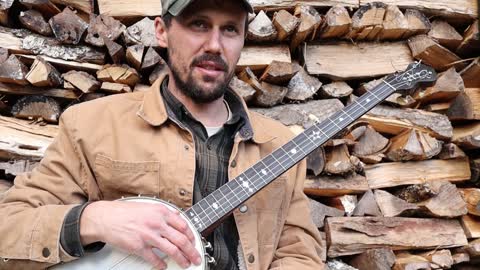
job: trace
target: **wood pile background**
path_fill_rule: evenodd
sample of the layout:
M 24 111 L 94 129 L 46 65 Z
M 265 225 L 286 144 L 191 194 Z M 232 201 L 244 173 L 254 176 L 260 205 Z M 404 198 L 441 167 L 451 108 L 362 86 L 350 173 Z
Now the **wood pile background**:
M 293 1 L 283 0 L 252 0 L 257 16 L 251 16 L 246 45 L 232 85 L 256 111 L 279 120 L 297 133 L 341 109 L 358 96 L 374 88 L 385 75 L 404 70 L 409 63 L 419 59 L 435 68 L 439 75 L 435 85 L 417 89 L 406 95 L 395 94 L 359 120 L 347 130 L 308 157 L 308 177 L 304 192 L 311 198 L 312 216 L 324 238 L 326 248 L 322 255 L 330 269 L 480 269 L 480 42 L 478 20 L 478 2 L 474 0 L 385 0 L 381 2 L 366 0 Z M 160 1 L 82 0 L 0 0 L 0 193 L 10 187 L 15 176 L 33 169 L 56 134 L 58 119 L 67 106 L 113 94 L 144 90 L 167 70 L 154 36 L 153 18 L 161 13 Z

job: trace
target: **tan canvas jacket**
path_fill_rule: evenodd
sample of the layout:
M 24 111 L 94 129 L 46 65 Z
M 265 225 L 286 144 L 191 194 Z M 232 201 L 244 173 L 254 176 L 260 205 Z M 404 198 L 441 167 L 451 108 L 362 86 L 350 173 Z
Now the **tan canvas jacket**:
M 66 254 L 60 246 L 59 239 L 63 221 L 68 211 L 76 205 L 89 201 L 118 199 L 124 196 L 135 196 L 139 194 L 157 197 L 171 202 L 184 209 L 192 206 L 193 183 L 195 172 L 195 148 L 191 134 L 169 121 L 160 92 L 160 80 L 149 91 L 113 96 L 85 103 L 69 108 L 61 117 L 59 134 L 46 152 L 43 160 L 34 172 L 16 177 L 14 187 L 10 189 L 0 203 L 0 269 L 42 269 L 57 263 L 74 259 Z M 320 236 L 309 215 L 309 205 L 303 189 L 306 167 L 305 162 L 301 162 L 245 203 L 247 211 L 234 211 L 234 213 L 247 270 L 271 269 L 312 270 L 324 269 L 319 255 L 321 246 Z M 253 139 L 244 141 L 238 133 L 230 159 L 229 175 L 231 179 L 292 138 L 292 133 L 283 125 L 250 111 L 249 118 L 252 127 Z

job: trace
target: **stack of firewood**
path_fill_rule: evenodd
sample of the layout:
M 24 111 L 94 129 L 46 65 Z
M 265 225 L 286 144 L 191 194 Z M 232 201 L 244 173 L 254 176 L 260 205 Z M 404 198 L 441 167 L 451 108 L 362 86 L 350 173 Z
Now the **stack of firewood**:
M 325 245 L 322 256 L 331 269 L 480 269 L 480 259 L 480 42 L 477 3 L 471 0 L 448 1 L 404 0 L 376 2 L 368 0 L 295 1 L 251 0 L 257 13 L 250 16 L 246 45 L 231 85 L 255 111 L 278 120 L 298 133 L 334 114 L 363 94 L 375 88 L 385 76 L 404 69 L 418 59 L 438 71 L 437 83 L 427 87 L 418 87 L 407 94 L 394 94 L 308 157 L 308 173 L 304 192 L 311 198 L 312 218 L 324 237 Z M 15 176 L 33 169 L 57 133 L 59 116 L 68 106 L 113 94 L 143 90 L 169 71 L 155 38 L 153 18 L 161 13 L 160 1 L 80 0 L 8 0 L 0 2 L 0 177 L 0 194 L 10 186 Z

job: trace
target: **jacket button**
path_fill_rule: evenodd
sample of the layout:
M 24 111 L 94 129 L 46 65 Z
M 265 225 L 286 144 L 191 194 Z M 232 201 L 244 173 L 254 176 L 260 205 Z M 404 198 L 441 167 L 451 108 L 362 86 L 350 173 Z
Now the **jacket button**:
M 184 146 L 185 150 L 189 150 L 190 149 L 189 145 L 186 145 Z
M 237 164 L 236 160 L 233 160 L 231 163 L 231 167 L 234 168 L 238 165 Z
M 253 254 L 250 254 L 248 257 L 248 262 L 250 263 L 254 263 L 255 262 L 255 258 Z
M 47 248 L 43 248 L 42 253 L 43 257 L 48 258 L 50 255 L 51 254 L 49 249 Z
M 186 195 L 186 191 L 184 189 L 180 189 L 179 193 L 181 196 L 185 196 Z
M 242 213 L 246 213 L 248 210 L 248 206 L 244 205 L 242 205 L 239 209 L 240 212 Z

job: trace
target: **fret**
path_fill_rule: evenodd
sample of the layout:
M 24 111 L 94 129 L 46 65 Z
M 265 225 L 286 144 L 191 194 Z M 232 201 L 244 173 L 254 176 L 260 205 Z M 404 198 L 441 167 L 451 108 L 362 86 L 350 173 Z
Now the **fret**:
M 395 91 L 397 89 L 395 88 L 389 83 L 385 80 L 382 79 L 383 82 L 388 86 Z
M 269 166 L 266 167 L 272 167 L 274 164 L 275 168 L 278 168 L 278 171 L 272 173 L 275 175 L 279 175 L 278 174 L 285 170 L 285 167 L 283 167 L 281 162 L 274 158 L 273 153 L 271 154 L 270 154 L 263 159 L 267 165 Z M 267 164 L 272 164 L 270 165 Z
M 285 170 L 287 169 L 281 164 L 284 162 L 282 162 L 275 157 L 276 152 L 277 153 L 280 153 L 280 151 L 284 151 L 282 152 L 286 153 L 284 149 L 282 148 L 281 148 L 277 150 L 270 155 L 272 158 L 276 160 L 279 165 L 280 163 L 281 168 Z M 288 157 L 289 159 L 288 154 L 284 154 L 286 155 L 282 155 L 287 157 L 288 160 Z

